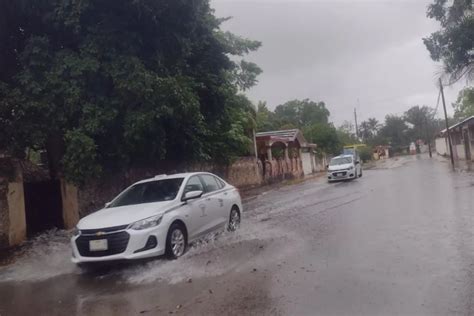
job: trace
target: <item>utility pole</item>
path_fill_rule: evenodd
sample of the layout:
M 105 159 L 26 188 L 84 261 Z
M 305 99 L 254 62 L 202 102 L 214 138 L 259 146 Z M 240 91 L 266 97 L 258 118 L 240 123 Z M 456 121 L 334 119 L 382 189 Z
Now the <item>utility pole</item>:
M 440 91 L 442 99 L 443 106 L 445 118 L 446 128 L 448 137 L 449 151 L 450 149 L 451 164 L 454 171 L 454 160 L 452 147 L 451 136 L 449 128 L 448 118 L 446 109 L 444 93 L 442 82 L 440 77 L 439 79 Z
M 359 138 L 359 132 L 358 128 L 357 115 L 356 108 L 354 108 L 354 116 L 355 120 L 356 136 L 358 140 Z

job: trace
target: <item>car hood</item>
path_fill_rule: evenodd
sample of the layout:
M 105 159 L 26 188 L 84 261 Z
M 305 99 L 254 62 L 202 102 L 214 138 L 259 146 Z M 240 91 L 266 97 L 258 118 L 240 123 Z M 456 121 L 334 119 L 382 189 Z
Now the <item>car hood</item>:
M 344 164 L 340 165 L 330 166 L 328 167 L 328 171 L 332 171 L 345 170 L 349 168 L 355 166 L 351 163 L 347 163 L 349 164 Z
M 77 229 L 95 229 L 111 227 L 131 224 L 132 223 L 156 215 L 162 214 L 171 206 L 176 202 L 173 201 L 167 201 L 163 202 L 157 202 L 153 203 L 139 204 L 108 208 L 104 208 L 81 219 L 77 225 Z

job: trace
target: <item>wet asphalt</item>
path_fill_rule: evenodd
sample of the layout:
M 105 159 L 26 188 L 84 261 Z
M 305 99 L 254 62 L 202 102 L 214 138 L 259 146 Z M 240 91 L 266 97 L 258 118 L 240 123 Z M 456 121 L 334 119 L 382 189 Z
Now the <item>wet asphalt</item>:
M 219 234 L 192 246 L 185 256 L 176 261 L 154 260 L 85 273 L 70 263 L 67 232 L 50 232 L 34 240 L 13 265 L 0 268 L 0 315 L 316 315 L 474 315 L 474 173 L 451 172 L 447 162 L 439 158 L 420 156 L 387 161 L 374 170 L 365 170 L 363 177 L 354 181 L 329 184 L 321 177 L 297 184 L 282 186 L 246 199 L 242 228 L 237 232 Z

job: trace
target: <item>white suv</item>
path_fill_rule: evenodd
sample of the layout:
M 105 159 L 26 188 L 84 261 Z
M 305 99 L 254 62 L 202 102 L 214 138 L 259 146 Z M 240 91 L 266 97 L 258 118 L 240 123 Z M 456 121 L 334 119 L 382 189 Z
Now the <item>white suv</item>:
M 210 232 L 226 228 L 232 231 L 239 227 L 242 209 L 242 205 L 240 195 L 237 189 L 220 178 L 210 173 L 183 173 L 185 174 L 164 175 L 138 182 L 127 188 L 102 209 L 81 219 L 78 224 L 71 241 L 73 252 L 72 262 L 81 263 L 127 259 L 137 259 L 157 256 L 165 254 L 170 258 L 177 258 L 183 255 L 189 243 Z
M 354 179 L 362 176 L 362 168 L 360 162 L 356 156 L 352 155 L 341 155 L 336 157 L 332 158 L 328 166 L 327 175 L 329 183 L 330 182 L 339 180 Z

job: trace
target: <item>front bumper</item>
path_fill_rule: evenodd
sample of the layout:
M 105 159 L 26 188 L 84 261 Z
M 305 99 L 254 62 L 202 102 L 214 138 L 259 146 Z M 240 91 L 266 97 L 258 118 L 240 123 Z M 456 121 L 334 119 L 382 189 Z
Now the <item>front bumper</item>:
M 96 233 L 80 234 L 71 238 L 72 254 L 71 262 L 76 263 L 99 262 L 105 261 L 126 260 L 140 259 L 163 255 L 165 252 L 167 231 L 164 225 L 160 225 L 148 229 L 140 230 L 126 229 L 117 231 L 102 233 Z M 89 240 L 102 240 L 107 239 L 108 250 L 102 251 L 90 251 L 89 244 Z M 156 246 L 147 249 L 147 243 L 152 235 L 156 240 Z
M 327 173 L 328 181 L 332 181 L 343 180 L 352 179 L 356 178 L 356 169 L 351 169 L 349 170 L 345 170 L 328 171 Z

